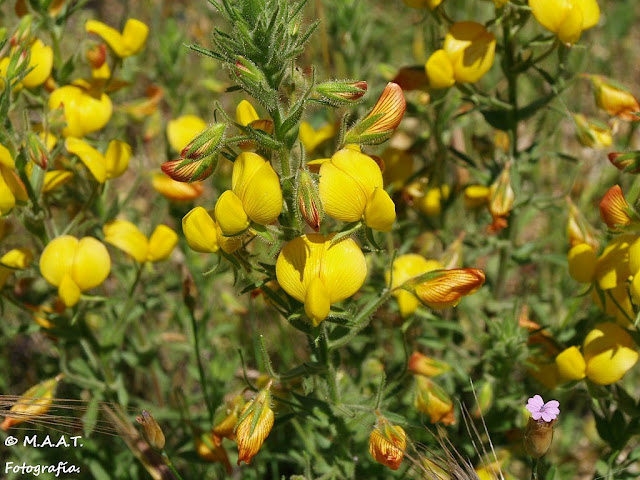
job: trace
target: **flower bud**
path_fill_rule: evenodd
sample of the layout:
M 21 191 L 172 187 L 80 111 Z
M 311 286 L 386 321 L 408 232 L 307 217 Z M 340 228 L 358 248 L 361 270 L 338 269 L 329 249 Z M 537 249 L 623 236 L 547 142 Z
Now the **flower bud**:
M 49 153 L 46 147 L 37 134 L 31 131 L 27 133 L 26 143 L 27 153 L 30 160 L 44 170 L 46 170 L 49 158 Z
M 640 172 L 640 151 L 632 151 L 630 152 L 613 152 L 608 154 L 609 161 L 619 170 L 628 173 L 636 174 Z
M 328 81 L 316 85 L 314 90 L 321 102 L 336 107 L 356 104 L 364 95 L 367 91 L 367 81 L 350 82 L 344 81 Z
M 212 433 L 200 432 L 195 432 L 195 436 L 194 440 L 196 453 L 203 460 L 214 463 L 219 462 L 223 464 L 228 475 L 232 474 L 232 468 L 226 451 L 221 443 L 221 439 Z
M 574 204 L 568 196 L 567 201 L 569 205 L 569 213 L 567 225 L 567 233 L 569 240 L 569 242 L 572 247 L 581 243 L 587 243 L 595 250 L 597 250 L 599 244 L 593 232 L 593 228 L 575 204 Z
M 102 44 L 95 45 L 87 50 L 85 54 L 86 58 L 92 69 L 96 70 L 101 68 L 106 61 L 107 53 L 107 49 L 106 45 L 102 43 Z
M 431 423 L 442 423 L 445 425 L 453 425 L 456 421 L 454 413 L 454 405 L 447 393 L 438 385 L 426 377 L 419 375 L 416 377 L 417 387 L 414 405 L 418 410 L 428 415 Z
M 179 182 L 190 183 L 204 180 L 210 176 L 216 168 L 218 160 L 217 154 L 197 160 L 183 159 L 182 158 L 165 162 L 161 166 L 162 171 L 169 177 L 174 180 Z
M 160 451 L 164 450 L 165 444 L 165 437 L 161 428 L 157 422 L 149 412 L 145 410 L 143 410 L 141 415 L 136 417 L 136 421 L 143 427 L 143 434 L 149 445 L 155 450 Z
M 10 41 L 11 46 L 14 47 L 25 42 L 30 38 L 31 34 L 31 29 L 33 17 L 30 15 L 18 15 L 22 17 L 20 21 L 17 29 L 15 33 L 11 36 Z
M 414 352 L 409 359 L 408 364 L 408 368 L 412 373 L 422 375 L 428 377 L 435 377 L 450 370 L 451 366 L 445 362 L 441 362 L 418 352 Z
M 377 425 L 371 432 L 369 442 L 369 452 L 376 461 L 386 466 L 392 470 L 398 470 L 403 459 L 406 446 L 406 435 L 403 429 L 399 426 L 393 425 L 384 418 L 379 417 Z
M 237 78 L 246 83 L 257 85 L 262 83 L 266 83 L 266 77 L 260 68 L 251 61 L 241 56 L 239 56 L 236 60 L 234 72 Z
M 592 246 L 586 243 L 581 243 L 572 247 L 568 254 L 569 274 L 575 280 L 581 283 L 590 283 L 593 281 L 596 270 L 597 260 L 597 256 Z
M 601 201 L 599 206 L 601 219 L 611 230 L 616 231 L 620 230 L 620 227 L 624 227 L 629 225 L 633 222 L 631 216 L 633 212 L 625 199 L 622 191 L 619 185 L 615 185 L 609 189 Z
M 249 464 L 252 458 L 257 454 L 266 438 L 269 434 L 274 424 L 274 414 L 270 406 L 270 395 L 269 390 L 271 381 L 264 390 L 260 391 L 254 399 L 245 405 L 236 428 L 236 434 L 238 446 L 238 466 L 243 461 Z
M 471 268 L 459 268 L 461 269 L 436 270 L 417 277 L 406 282 L 400 287 L 414 293 L 423 304 L 433 309 L 443 309 L 452 306 L 456 306 L 460 301 L 462 297 L 475 293 L 485 282 L 485 275 L 482 270 Z
M 601 148 L 610 146 L 612 143 L 612 138 L 611 129 L 606 125 L 597 121 L 587 119 L 583 114 L 572 114 L 577 130 L 576 132 L 578 140 L 583 146 L 590 148 Z
M 510 214 L 515 198 L 514 192 L 510 182 L 510 162 L 505 167 L 500 175 L 491 186 L 489 192 L 489 210 L 493 218 L 493 223 L 490 229 L 496 232 L 507 226 L 506 218 Z
M 224 135 L 227 125 L 224 123 L 217 123 L 201 132 L 184 147 L 181 152 L 181 157 L 184 159 L 199 160 L 210 156 L 217 155 L 224 145 Z
M 0 427 L 4 432 L 11 427 L 26 421 L 30 421 L 38 417 L 45 415 L 52 405 L 56 388 L 63 375 L 61 374 L 53 378 L 42 382 L 30 388 L 20 396 L 16 402 L 4 416 L 5 417 Z
M 525 449 L 530 456 L 534 458 L 539 458 L 546 454 L 551 444 L 553 437 L 553 425 L 556 421 L 546 422 L 542 420 L 537 420 L 537 421 L 530 417 L 528 421 L 524 437 L 524 445 Z
M 300 170 L 298 181 L 298 189 L 297 193 L 298 205 L 300 214 L 305 221 L 314 231 L 318 231 L 324 217 L 324 212 L 317 188 L 310 175 L 306 170 Z
M 357 122 L 355 126 L 346 133 L 344 144 L 380 144 L 387 140 L 396 130 L 403 118 L 406 108 L 406 102 L 402 90 L 397 84 L 390 82 L 385 88 L 380 97 L 369 114 L 365 117 Z
M 597 75 L 590 75 L 589 78 L 591 79 L 594 90 L 595 100 L 597 105 L 611 115 L 616 116 L 627 121 L 639 121 L 640 119 L 635 113 L 640 112 L 640 104 L 636 98 L 622 86 L 605 77 Z

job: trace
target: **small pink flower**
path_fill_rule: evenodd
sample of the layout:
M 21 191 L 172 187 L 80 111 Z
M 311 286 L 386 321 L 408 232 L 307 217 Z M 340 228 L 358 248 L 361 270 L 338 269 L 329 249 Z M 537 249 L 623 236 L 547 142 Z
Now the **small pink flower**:
M 560 412 L 559 408 L 559 402 L 555 400 L 552 400 L 546 403 L 540 395 L 536 395 L 528 400 L 526 407 L 531 414 L 533 420 L 537 420 L 542 419 L 543 421 L 548 423 L 555 419 Z

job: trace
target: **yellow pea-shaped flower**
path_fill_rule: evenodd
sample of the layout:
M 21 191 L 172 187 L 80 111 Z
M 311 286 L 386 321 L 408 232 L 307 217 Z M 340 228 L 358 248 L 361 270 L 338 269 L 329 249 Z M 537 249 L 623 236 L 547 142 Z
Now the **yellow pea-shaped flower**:
M 149 31 L 148 26 L 139 20 L 129 18 L 127 21 L 121 33 L 109 26 L 101 22 L 94 20 L 88 20 L 85 25 L 85 30 L 89 33 L 93 33 L 99 35 L 112 49 L 118 57 L 123 58 L 137 54 L 144 48 Z
M 456 83 L 474 83 L 487 73 L 494 61 L 496 41 L 495 36 L 479 23 L 466 21 L 453 24 L 446 36 L 443 47 L 452 64 Z
M 232 182 L 232 189 L 223 193 L 216 203 L 215 210 L 215 218 L 225 236 L 232 236 L 242 233 L 252 221 L 263 226 L 275 222 L 282 209 L 282 193 L 278 176 L 269 162 L 259 155 L 251 152 L 244 152 L 237 157 L 233 165 Z
M 597 260 L 596 254 L 592 246 L 586 243 L 581 243 L 572 247 L 568 254 L 569 273 L 572 278 L 581 283 L 591 283 L 595 275 Z
M 158 225 L 152 234 L 149 239 L 131 222 L 124 220 L 115 220 L 102 227 L 105 234 L 105 241 L 123 251 L 140 263 L 148 262 L 155 262 L 165 260 L 170 256 L 178 241 L 178 237 L 175 231 L 165 225 Z
M 591 331 L 586 336 L 583 347 L 583 353 L 586 364 L 586 376 L 595 383 L 601 385 L 609 385 L 618 381 L 637 363 L 639 355 L 632 337 L 625 329 L 612 322 L 600 323 Z
M 240 247 L 242 242 L 240 238 L 236 237 L 225 237 L 213 214 L 199 205 L 186 214 L 182 221 L 183 232 L 191 249 L 198 252 L 209 253 L 216 253 L 220 248 L 226 253 L 231 253 Z
M 322 163 L 320 169 L 319 194 L 326 214 L 341 221 L 352 222 L 363 220 L 368 227 L 381 231 L 390 231 L 395 220 L 395 205 L 383 187 L 383 178 L 379 167 L 373 159 L 355 150 L 345 148 L 334 154 L 330 161 Z
M 586 363 L 584 358 L 578 347 L 573 346 L 566 349 L 556 356 L 555 362 L 558 370 L 558 374 L 561 380 L 565 381 L 578 380 L 585 378 L 586 374 Z
M 52 240 L 45 248 L 40 259 L 40 269 L 42 274 L 47 281 L 58 288 L 58 293 L 64 304 L 68 307 L 75 305 L 79 300 L 82 292 L 92 289 L 101 284 L 109 274 L 111 263 L 107 249 L 101 242 L 92 237 L 85 237 L 79 240 L 75 236 L 63 235 Z
M 132 152 L 131 146 L 124 142 L 117 140 L 111 140 L 104 155 L 83 140 L 72 137 L 68 137 L 65 142 L 65 146 L 68 152 L 77 155 L 93 176 L 99 183 L 103 183 L 107 180 L 117 177 L 123 174 L 127 169 Z
M 573 44 L 578 41 L 583 31 L 592 27 L 598 23 L 600 12 L 599 7 L 596 0 L 529 0 L 529 5 L 535 18 L 543 27 L 556 35 L 561 42 L 568 44 Z
M 367 272 L 367 266 L 363 253 L 354 241 L 348 238 L 331 245 L 331 240 L 334 235 L 309 234 L 297 238 L 288 243 L 279 254 L 276 264 L 276 275 L 279 285 L 290 295 L 305 305 L 305 311 L 315 326 L 319 325 L 329 314 L 330 305 L 342 301 L 356 293 L 364 282 Z
M 59 108 L 63 109 L 66 126 L 62 131 L 63 137 L 74 137 L 81 138 L 88 134 L 102 129 L 110 120 L 112 113 L 112 103 L 108 96 L 104 93 L 94 96 L 88 90 L 88 85 L 83 81 L 77 80 L 74 84 L 61 87 L 53 91 L 49 99 L 49 109 L 53 110 Z

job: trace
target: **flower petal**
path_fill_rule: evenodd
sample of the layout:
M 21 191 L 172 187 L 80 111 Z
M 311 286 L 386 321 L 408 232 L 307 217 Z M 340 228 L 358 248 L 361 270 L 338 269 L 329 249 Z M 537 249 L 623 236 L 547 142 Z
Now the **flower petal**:
M 65 274 L 62 278 L 58 290 L 58 294 L 63 303 L 68 307 L 74 306 L 79 300 L 81 295 L 81 291 L 77 284 L 73 280 L 69 274 Z
M 365 258 L 359 246 L 350 238 L 346 238 L 330 247 L 330 241 L 333 235 L 330 235 L 327 239 L 326 250 L 321 261 L 319 276 L 327 290 L 331 304 L 341 301 L 353 295 L 360 289 L 364 282 L 367 274 L 367 266 Z
M 309 284 L 306 293 L 304 303 L 305 312 L 312 322 L 314 326 L 318 326 L 329 314 L 330 310 L 330 299 L 326 288 L 320 278 L 316 277 Z
M 214 212 L 219 226 L 225 236 L 231 236 L 239 234 L 248 228 L 250 223 L 246 213 L 243 208 L 242 202 L 233 191 L 227 190 L 221 195 L 216 203 Z
M 258 170 L 251 180 L 246 185 L 246 189 L 242 198 L 243 207 L 248 217 L 253 221 L 262 225 L 267 225 L 275 222 L 282 210 L 282 204 L 283 198 L 279 179 L 275 171 L 269 163 L 265 162 Z
M 83 292 L 99 285 L 106 279 L 109 274 L 111 265 L 109 253 L 104 245 L 98 240 L 92 237 L 83 237 L 78 243 L 73 263 L 71 275 L 74 281 Z
M 46 280 L 51 284 L 59 287 L 65 275 L 70 275 L 72 268 L 76 250 L 78 245 L 78 239 L 72 236 L 64 235 L 55 238 L 49 242 L 42 253 L 39 264 L 41 273 Z
M 166 260 L 171 254 L 178 242 L 178 236 L 176 232 L 168 226 L 161 224 L 156 227 L 149 239 L 149 252 L 146 259 L 153 262 Z
M 123 174 L 127 169 L 132 152 L 131 146 L 125 142 L 117 140 L 112 140 L 109 144 L 106 152 L 104 156 L 105 161 L 106 173 L 106 178 L 114 178 Z
M 383 188 L 379 187 L 375 189 L 373 194 L 367 203 L 364 214 L 364 219 L 367 226 L 375 230 L 386 232 L 391 231 L 396 218 L 395 205 L 387 193 Z
M 68 137 L 65 142 L 65 146 L 68 152 L 77 156 L 88 169 L 96 180 L 100 183 L 104 183 L 107 178 L 107 173 L 105 165 L 105 158 L 100 152 L 82 140 L 72 137 Z
M 149 243 L 145 235 L 131 222 L 124 220 L 116 220 L 104 225 L 103 229 L 105 236 L 105 242 L 110 244 L 123 251 L 140 263 L 146 262 L 149 251 Z

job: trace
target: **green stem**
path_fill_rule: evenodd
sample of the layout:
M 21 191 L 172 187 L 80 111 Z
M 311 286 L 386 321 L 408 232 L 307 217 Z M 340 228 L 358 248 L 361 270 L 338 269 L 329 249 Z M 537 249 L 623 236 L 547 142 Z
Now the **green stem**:
M 169 458 L 165 451 L 162 451 L 162 456 L 166 464 L 171 471 L 176 477 L 179 480 L 183 480 L 182 476 L 179 473 L 175 468 L 172 462 Z
M 195 352 L 194 353 L 196 357 L 201 386 L 202 388 L 205 401 L 211 422 L 213 423 L 214 411 L 212 402 L 208 392 L 206 379 L 200 351 L 200 346 L 197 321 L 193 310 L 189 307 L 189 315 L 190 317 L 193 335 Z
M 539 459 L 535 458 L 532 458 L 532 459 L 531 480 L 538 480 L 538 471 Z
M 339 348 L 347 344 L 365 328 L 369 325 L 372 315 L 390 298 L 392 290 L 387 288 L 386 288 L 378 298 L 372 299 L 354 319 L 355 326 L 345 335 L 334 342 L 330 342 L 328 348 L 331 350 Z

